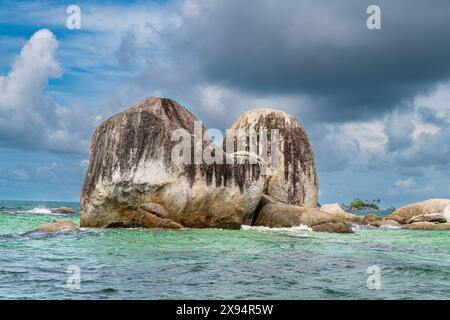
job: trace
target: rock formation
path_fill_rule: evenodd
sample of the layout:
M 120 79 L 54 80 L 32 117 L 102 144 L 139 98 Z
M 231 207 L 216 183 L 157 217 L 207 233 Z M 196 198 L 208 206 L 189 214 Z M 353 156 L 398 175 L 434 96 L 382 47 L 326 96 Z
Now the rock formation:
M 51 223 L 49 223 L 41 225 L 39 227 L 32 231 L 25 233 L 25 235 L 33 233 L 53 233 L 71 231 L 79 231 L 79 230 L 78 226 L 74 223 L 70 221 L 62 220 L 55 220 Z
M 414 217 L 421 215 L 437 213 L 444 213 L 446 207 L 450 205 L 450 200 L 446 199 L 432 199 L 412 204 L 402 207 L 391 214 L 385 219 L 395 220 L 401 224 L 405 224 Z
M 269 109 L 254 109 L 245 113 L 237 119 L 231 127 L 230 132 L 235 134 L 238 132 L 248 132 L 252 131 L 256 133 L 256 138 L 257 142 L 266 141 L 267 156 L 273 161 L 270 174 L 267 177 L 265 193 L 283 203 L 316 208 L 318 199 L 318 181 L 314 156 L 307 135 L 297 120 L 293 117 L 285 112 Z M 266 153 L 258 143 L 258 150 L 253 150 L 264 157 Z M 279 149 L 278 154 L 275 153 L 275 148 Z M 277 138 L 279 141 L 272 141 Z M 235 146 L 234 152 L 237 151 Z
M 224 152 L 211 143 L 204 135 L 205 129 L 202 125 L 196 132 L 197 120 L 187 109 L 169 99 L 152 97 L 145 99 L 133 107 L 109 119 L 99 126 L 95 132 L 91 146 L 91 158 L 81 198 L 81 226 L 90 227 L 165 227 L 178 228 L 182 226 L 201 228 L 207 227 L 228 228 L 240 228 L 245 215 L 251 216 L 259 203 L 264 183 L 260 163 L 251 164 L 244 159 L 243 164 L 228 164 L 217 161 L 207 165 L 204 161 L 197 162 L 198 149 L 207 150 L 218 159 L 225 156 Z M 175 148 L 189 138 L 188 149 Z M 178 150 L 176 156 L 182 156 L 185 161 L 174 161 L 173 150 Z
M 433 213 L 429 214 L 424 214 L 415 216 L 406 222 L 409 224 L 417 222 L 431 222 L 442 223 L 446 223 L 447 221 L 446 217 L 441 213 Z
M 424 222 L 415 222 L 413 223 L 402 226 L 406 229 L 423 230 L 450 230 L 450 223 L 442 223 Z
M 49 210 L 53 213 L 71 214 L 74 214 L 78 213 L 75 209 L 67 207 L 60 207 L 58 208 L 50 208 Z
M 318 225 L 312 227 L 313 231 L 321 232 L 342 233 L 354 233 L 353 228 L 352 230 L 351 224 L 344 222 L 338 222 L 332 223 L 326 223 Z
M 256 226 L 261 226 L 283 228 L 293 227 L 303 225 L 310 227 L 315 231 L 324 232 L 353 233 L 351 226 L 351 219 L 354 215 L 346 216 L 339 212 L 335 213 L 330 213 L 321 211 L 316 208 L 286 204 L 279 201 L 267 195 L 263 195 L 261 199 L 261 210 L 259 211 L 253 224 Z

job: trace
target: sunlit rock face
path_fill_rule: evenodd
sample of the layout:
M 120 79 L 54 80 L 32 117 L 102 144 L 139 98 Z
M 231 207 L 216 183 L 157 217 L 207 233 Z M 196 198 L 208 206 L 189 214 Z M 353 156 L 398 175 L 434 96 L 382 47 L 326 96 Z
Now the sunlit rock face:
M 271 170 L 268 174 L 264 192 L 282 203 L 317 208 L 318 196 L 318 180 L 314 155 L 306 133 L 298 121 L 292 116 L 285 112 L 271 109 L 254 109 L 245 113 L 236 120 L 231 127 L 231 132 L 246 131 L 257 132 L 257 141 L 266 140 L 267 150 L 263 150 L 262 155 L 268 155 L 269 161 L 272 161 Z M 262 150 L 257 150 L 258 155 Z
M 179 226 L 203 228 L 207 227 L 230 228 L 239 228 L 245 216 L 255 211 L 262 193 L 264 182 L 260 163 L 229 164 L 216 161 L 212 163 L 196 162 L 197 150 L 214 150 L 213 156 L 226 158 L 224 152 L 210 142 L 204 134 L 205 128 L 201 126 L 198 131 L 198 121 L 193 114 L 173 100 L 163 98 L 151 97 L 143 100 L 135 106 L 107 120 L 96 129 L 91 146 L 91 158 L 81 198 L 81 226 L 100 227 L 113 226 L 170 227 L 175 229 Z M 190 154 L 184 160 L 188 159 L 190 163 L 176 161 L 173 154 L 182 139 L 175 133 L 181 130 L 188 133 Z M 183 155 L 187 154 L 185 149 Z
M 386 219 L 394 220 L 402 224 L 408 223 L 412 219 L 417 216 L 437 213 L 441 213 L 447 218 L 446 214 L 446 210 L 449 205 L 450 207 L 450 199 L 429 199 L 429 200 L 407 205 L 398 209 L 391 214 Z

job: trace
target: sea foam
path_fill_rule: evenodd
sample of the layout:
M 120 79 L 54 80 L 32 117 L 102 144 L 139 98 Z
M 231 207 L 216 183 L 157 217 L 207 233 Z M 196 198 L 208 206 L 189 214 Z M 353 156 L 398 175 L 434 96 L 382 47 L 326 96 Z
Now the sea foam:
M 36 207 L 30 210 L 26 211 L 27 213 L 38 214 L 50 214 L 52 213 L 51 210 L 43 206 L 38 206 L 40 207 Z
M 313 230 L 309 227 L 305 225 L 295 226 L 296 227 L 282 228 L 273 228 L 261 226 L 254 226 L 242 225 L 242 230 L 248 230 L 265 231 L 274 232 L 297 231 L 311 231 Z

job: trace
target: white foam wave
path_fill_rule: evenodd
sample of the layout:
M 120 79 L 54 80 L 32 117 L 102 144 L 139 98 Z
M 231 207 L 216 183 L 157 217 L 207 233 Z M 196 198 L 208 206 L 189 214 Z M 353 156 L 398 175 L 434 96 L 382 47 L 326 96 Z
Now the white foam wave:
M 38 214 L 50 214 L 52 213 L 51 210 L 43 206 L 38 206 L 40 207 L 36 207 L 30 210 L 26 211 L 27 213 Z
M 293 227 L 285 228 L 273 228 L 261 226 L 254 226 L 242 225 L 242 230 L 254 230 L 259 231 L 278 232 L 284 232 L 289 231 L 287 232 L 295 231 L 293 232 L 300 231 L 312 231 L 312 229 L 306 225 L 302 225 Z

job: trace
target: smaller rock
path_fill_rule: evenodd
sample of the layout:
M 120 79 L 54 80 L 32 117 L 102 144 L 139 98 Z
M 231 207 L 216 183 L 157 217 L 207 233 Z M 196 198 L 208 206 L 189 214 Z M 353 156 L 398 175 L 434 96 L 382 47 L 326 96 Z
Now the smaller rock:
M 369 215 L 365 215 L 363 219 L 361 220 L 361 224 L 366 225 L 373 225 L 373 226 L 377 224 L 378 222 L 382 220 L 383 219 L 373 214 L 367 214 Z
M 399 208 L 386 218 L 388 219 L 395 220 L 401 224 L 404 224 L 415 216 L 439 212 L 440 213 L 444 212 L 445 208 L 450 205 L 450 199 L 431 199 L 428 200 L 412 204 Z
M 74 223 L 70 221 L 62 220 L 55 220 L 51 223 L 49 223 L 41 225 L 37 228 L 29 233 L 33 232 L 37 232 L 54 233 L 66 231 L 79 231 L 79 227 Z
M 331 214 L 347 214 L 347 212 L 343 209 L 341 205 L 337 203 L 332 203 L 334 204 L 323 204 L 320 208 L 320 210 Z
M 397 221 L 388 219 L 386 220 L 382 219 L 384 220 L 378 221 L 373 223 L 373 226 L 378 227 L 388 226 L 389 227 L 401 227 L 401 226 Z
M 299 226 L 301 225 L 312 226 L 329 222 L 340 222 L 331 215 L 314 208 L 286 204 L 278 202 L 271 202 L 264 206 L 259 213 L 254 225 L 257 226 L 264 226 L 274 228 L 285 228 Z
M 403 227 L 406 229 L 425 230 L 450 230 L 450 223 L 443 223 L 423 222 L 413 222 L 415 223 L 408 224 Z
M 352 221 L 356 219 L 358 219 L 356 215 L 345 211 L 341 205 L 337 203 L 333 203 L 335 204 L 325 204 L 320 207 L 320 211 L 326 212 L 333 216 L 336 219 L 341 220 Z
M 313 231 L 321 232 L 340 233 L 354 233 L 354 232 L 351 227 L 351 225 L 343 222 L 338 222 L 336 223 L 326 223 L 318 225 L 316 225 L 312 227 Z
M 407 224 L 409 224 L 417 222 L 431 222 L 442 223 L 446 223 L 447 221 L 446 217 L 441 213 L 432 213 L 430 214 L 424 214 L 416 216 L 407 221 Z
M 61 207 L 59 208 L 50 208 L 49 210 L 53 213 L 73 214 L 79 213 L 75 210 L 75 209 L 67 207 Z
M 360 225 L 362 225 L 362 222 L 365 216 L 361 215 L 355 215 L 348 220 L 348 221 L 355 224 Z

